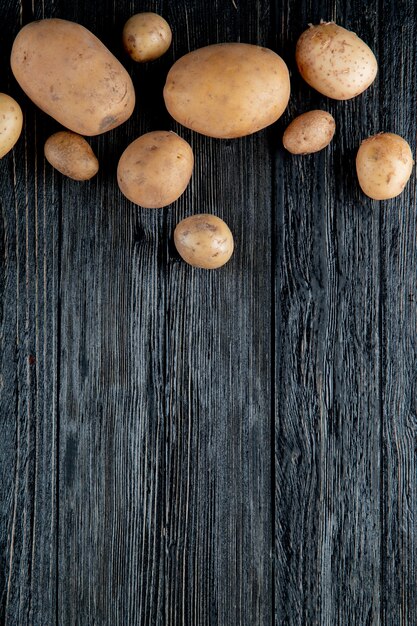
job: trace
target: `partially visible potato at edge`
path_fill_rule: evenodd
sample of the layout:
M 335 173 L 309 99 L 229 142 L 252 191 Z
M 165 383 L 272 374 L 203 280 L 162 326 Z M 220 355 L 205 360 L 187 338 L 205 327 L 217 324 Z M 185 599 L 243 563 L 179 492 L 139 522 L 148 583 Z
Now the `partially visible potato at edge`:
M 411 149 L 407 141 L 398 135 L 391 133 L 380 133 L 364 140 L 359 147 L 356 159 L 356 167 L 359 183 L 363 192 L 372 199 L 379 200 L 394 198 L 402 192 L 410 177 L 414 163 Z
M 85 139 L 79 135 L 68 131 L 60 131 L 49 137 L 45 143 L 44 152 L 46 158 L 50 164 L 62 174 L 77 181 L 82 181 L 91 179 L 98 172 L 99 166 L 98 161 L 91 147 Z
M 164 18 L 156 13 L 148 12 L 134 14 L 126 23 L 124 27 L 122 37 L 124 49 L 135 62 L 145 62 L 152 61 L 160 57 L 167 51 L 171 44 L 172 38 L 172 34 L 170 26 Z
M 330 113 L 320 110 L 312 110 L 298 116 L 291 122 L 285 131 L 283 137 L 283 144 L 286 149 L 293 154 L 298 155 L 308 154 L 317 152 L 328 146 L 334 135 L 336 126 L 334 118 Z
M 234 247 L 233 235 L 225 222 L 217 216 L 209 214 L 197 214 L 184 219 L 176 226 L 174 233 L 174 242 L 177 250 L 181 257 L 189 264 L 195 267 L 206 269 L 215 269 L 221 267 L 229 260 L 233 253 Z
M 0 159 L 4 156 L 13 148 L 20 136 L 22 130 L 23 120 L 22 110 L 17 102 L 10 96 L 0 92 Z
M 376 59 L 371 49 L 354 33 L 332 22 L 312 25 L 300 35 L 296 47 L 296 61 L 301 75 L 306 82 L 320 93 L 337 100 L 345 100 L 355 97 L 367 89 L 375 79 L 378 67 Z
M 193 171 L 194 157 L 191 146 L 174 132 L 166 131 L 153 131 L 143 135 L 131 143 L 123 153 L 119 161 L 117 172 L 118 183 L 121 191 L 131 201 L 145 208 L 161 208 L 170 204 L 180 197 L 188 185 Z
M 163 94 L 167 110 L 175 120 L 188 128 L 207 136 L 218 138 L 237 138 L 256 132 L 275 122 L 282 114 L 287 106 L 290 94 L 290 84 L 288 68 L 282 58 L 271 50 L 254 45 L 242 43 L 224 43 L 204 47 L 187 54 L 176 61 L 168 74 Z

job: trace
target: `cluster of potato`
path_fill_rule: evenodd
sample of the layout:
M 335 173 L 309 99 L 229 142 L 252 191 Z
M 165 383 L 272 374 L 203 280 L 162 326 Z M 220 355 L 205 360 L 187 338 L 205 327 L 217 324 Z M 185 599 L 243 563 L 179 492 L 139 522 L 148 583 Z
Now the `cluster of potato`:
M 371 49 L 355 34 L 331 22 L 324 22 L 316 26 L 311 25 L 299 38 L 296 48 L 296 60 L 299 71 L 306 82 L 322 94 L 337 100 L 346 100 L 354 97 L 365 91 L 375 79 L 378 67 L 376 59 Z M 392 133 L 380 133 L 364 140 L 359 148 L 356 159 L 356 169 L 360 187 L 365 194 L 374 199 L 381 200 L 395 197 L 401 193 L 410 177 L 414 162 L 409 144 L 401 137 Z M 283 142 L 286 149 L 295 154 L 306 154 L 318 151 L 329 144 L 335 132 L 335 121 L 329 113 L 322 111 L 311 111 L 300 116 L 293 121 L 284 133 Z
M 131 117 L 135 104 L 135 91 L 129 74 L 108 49 L 89 31 L 81 25 L 61 19 L 46 19 L 25 25 L 17 35 L 11 52 L 11 67 L 17 82 L 34 103 L 67 129 L 54 134 L 45 142 L 45 158 L 61 173 L 76 180 L 89 180 L 99 169 L 98 161 L 84 136 L 94 136 L 115 128 Z M 258 131 L 276 122 L 286 109 L 290 96 L 290 79 L 286 63 L 272 50 L 244 43 L 222 43 L 195 50 L 176 61 L 167 76 L 163 94 L 167 110 L 176 121 L 193 131 L 215 138 L 238 138 Z M 312 25 L 299 37 L 296 48 L 296 62 L 301 75 L 308 84 L 324 95 L 337 100 L 347 100 L 365 91 L 376 78 L 377 62 L 371 49 L 353 33 L 333 23 L 323 23 Z M 174 132 L 154 131 L 135 139 L 121 155 L 117 170 L 117 179 L 121 192 L 132 202 L 145 208 L 159 208 L 175 202 L 185 190 L 192 176 L 194 157 L 191 146 Z M 395 197 L 402 191 L 411 175 L 413 160 L 409 145 L 402 137 L 391 133 L 381 133 L 363 141 L 357 153 L 356 166 L 359 183 L 365 194 L 377 200 Z M 201 268 L 216 268 L 226 264 L 233 252 L 233 236 L 227 225 L 215 215 L 202 214 L 189 217 L 178 224 L 173 235 L 178 252 L 187 263 Z M 128 54 L 137 62 L 152 61 L 166 52 L 172 41 L 171 28 L 162 17 L 154 13 L 141 13 L 129 18 L 123 30 L 123 45 Z M 327 111 L 313 110 L 304 113 L 293 120 L 284 132 L 282 145 L 293 154 L 309 154 L 322 150 L 331 142 L 336 130 L 335 119 Z M 0 156 L 12 149 L 22 130 L 22 113 L 18 104 L 6 94 L 0 94 Z

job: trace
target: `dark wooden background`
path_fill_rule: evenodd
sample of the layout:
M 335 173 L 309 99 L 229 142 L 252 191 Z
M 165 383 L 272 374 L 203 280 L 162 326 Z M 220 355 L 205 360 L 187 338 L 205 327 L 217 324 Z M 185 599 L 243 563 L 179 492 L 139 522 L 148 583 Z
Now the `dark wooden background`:
M 1 414 L 0 467 L 0 623 L 8 626 L 265 625 L 417 625 L 417 442 L 417 223 L 415 174 L 399 199 L 377 203 L 360 194 L 354 171 L 354 156 L 361 139 L 380 130 L 400 133 L 416 150 L 417 8 L 415 1 L 303 0 L 187 0 L 181 1 L 3 0 L 1 6 L 0 89 L 18 98 L 25 113 L 24 131 L 15 150 L 0 161 Z M 100 160 L 101 171 L 93 181 L 80 184 L 60 176 L 43 160 L 43 142 L 59 126 L 29 103 L 10 74 L 9 57 L 12 41 L 22 24 L 44 17 L 60 17 L 80 22 L 101 38 L 129 69 L 137 89 L 138 105 L 128 124 L 90 141 Z M 271 47 L 284 57 L 291 70 L 292 96 L 286 115 L 273 127 L 242 140 L 211 140 L 179 127 L 166 114 L 161 93 L 167 71 L 176 57 L 213 42 L 238 40 Z M 295 42 L 308 23 L 332 19 L 357 33 L 373 48 L 380 64 L 377 80 L 366 93 L 349 102 L 332 102 L 310 89 L 297 74 L 294 58 Z M 129 203 L 118 190 L 115 175 L 118 158 L 128 143 L 145 131 L 174 128 L 195 148 L 196 166 L 191 186 L 176 204 L 163 210 L 143 210 Z M 182 216 L 210 211 L 226 219 L 235 236 L 236 252 L 230 264 L 215 272 L 194 270 L 180 261 L 172 246 L 172 231 Z M 124 56 L 120 42 L 121 27 L 131 14 L 147 9 L 161 13 L 174 28 L 172 49 L 155 63 L 140 67 Z M 282 130 L 294 115 L 314 107 L 327 109 L 336 117 L 337 133 L 332 145 L 321 153 L 299 159 L 283 152 L 281 145 Z

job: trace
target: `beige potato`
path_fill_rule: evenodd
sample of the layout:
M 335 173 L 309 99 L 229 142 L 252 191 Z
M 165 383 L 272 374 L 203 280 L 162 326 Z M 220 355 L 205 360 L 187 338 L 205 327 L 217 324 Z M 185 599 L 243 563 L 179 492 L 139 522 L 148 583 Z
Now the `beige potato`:
M 233 235 L 225 222 L 217 216 L 209 214 L 197 214 L 184 219 L 176 226 L 174 233 L 174 242 L 178 252 L 185 262 L 193 266 L 206 269 L 215 269 L 221 267 L 229 260 L 233 253 L 234 247 Z
M 392 133 L 380 133 L 364 140 L 359 147 L 356 159 L 356 167 L 359 183 L 364 193 L 375 200 L 389 199 L 398 196 L 403 190 L 411 175 L 414 162 L 409 144 L 401 137 Z
M 6 94 L 0 92 L 0 159 L 4 156 L 13 148 L 20 136 L 22 130 L 23 120 L 22 110 L 17 102 L 13 98 Z
M 86 140 L 81 136 L 69 131 L 61 131 L 54 134 L 47 139 L 44 149 L 45 156 L 49 163 L 62 174 L 77 181 L 82 181 L 91 179 L 98 172 L 99 164 L 97 159 L 92 149 Z
M 171 44 L 172 38 L 172 33 L 169 25 L 165 19 L 156 13 L 148 12 L 144 12 L 132 16 L 125 24 L 122 37 L 123 45 L 126 51 L 135 62 L 145 62 L 154 60 L 160 57 L 167 51 Z
M 320 110 L 313 110 L 297 116 L 289 125 L 285 131 L 283 137 L 283 144 L 286 149 L 293 154 L 297 155 L 314 153 L 319 151 L 326 147 L 331 141 L 334 135 L 336 126 L 333 116 L 328 112 Z
M 127 120 L 133 112 L 135 101 L 134 87 L 128 73 L 114 56 L 92 33 L 82 26 L 73 22 L 54 18 L 33 22 L 23 27 L 15 38 L 11 55 L 11 65 L 14 76 L 21 87 L 36 105 L 65 127 L 81 135 L 92 136 L 106 132 L 118 126 Z
M 346 100 L 354 97 L 366 90 L 375 79 L 378 67 L 376 59 L 371 49 L 354 33 L 332 22 L 310 26 L 299 38 L 296 48 L 296 61 L 301 75 L 308 84 L 321 93 L 336 100 Z
M 161 208 L 174 202 L 182 195 L 189 183 L 193 171 L 194 159 L 192 148 L 186 141 L 173 132 L 163 131 L 154 131 L 141 136 L 130 144 L 123 153 L 119 161 L 117 173 L 118 182 L 120 189 L 125 196 L 134 203 L 146 208 Z
M 165 104 L 172 117 L 181 124 L 204 135 L 220 138 L 235 138 L 253 133 L 275 122 L 282 114 L 287 106 L 290 94 L 290 83 L 288 69 L 283 60 L 271 50 L 253 45 L 241 43 L 223 43 L 209 46 L 196 50 L 180 58 L 169 71 L 164 89 Z

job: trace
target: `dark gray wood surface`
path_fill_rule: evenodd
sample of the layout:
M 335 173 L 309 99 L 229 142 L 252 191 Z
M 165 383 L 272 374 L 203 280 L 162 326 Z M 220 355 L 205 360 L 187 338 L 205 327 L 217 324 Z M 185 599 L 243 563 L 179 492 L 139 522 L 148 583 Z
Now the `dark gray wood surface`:
M 0 623 L 15 626 L 243 625 L 417 625 L 417 474 L 417 226 L 415 174 L 399 199 L 380 203 L 367 199 L 359 190 L 354 171 L 354 155 L 362 138 L 381 130 L 398 132 L 416 149 L 416 63 L 417 9 L 413 2 L 310 2 L 230 0 L 167 2 L 35 2 L 5 0 L 0 6 L 2 25 L 0 89 L 18 98 L 25 113 L 24 132 L 15 149 L 0 161 L 0 363 Z M 97 34 L 130 70 L 138 95 L 137 109 L 126 125 L 90 141 L 102 164 L 98 176 L 89 183 L 75 183 L 56 174 L 43 158 L 43 142 L 59 126 L 29 103 L 9 73 L 11 42 L 22 24 L 44 17 L 60 17 L 80 22 Z M 238 40 L 269 46 L 281 54 L 291 69 L 292 97 L 288 111 L 274 127 L 238 141 L 206 139 L 176 125 L 165 112 L 161 92 L 171 62 L 189 50 L 211 43 Z M 376 82 L 366 93 L 350 102 L 330 102 L 303 83 L 294 66 L 295 42 L 308 23 L 333 19 L 362 36 L 378 56 L 380 70 Z M 173 128 L 193 145 L 197 162 L 191 186 L 176 204 L 161 211 L 134 207 L 118 191 L 115 174 L 117 160 L 128 143 L 144 131 Z M 224 218 L 235 234 L 236 252 L 230 264 L 215 273 L 191 269 L 179 259 L 172 245 L 172 231 L 182 216 L 210 211 Z M 119 36 L 126 18 L 142 9 L 162 13 L 175 31 L 172 49 L 156 63 L 140 67 L 124 57 Z M 285 124 L 300 111 L 322 107 L 334 114 L 338 130 L 331 147 L 319 154 L 301 158 L 284 153 L 280 140 Z

